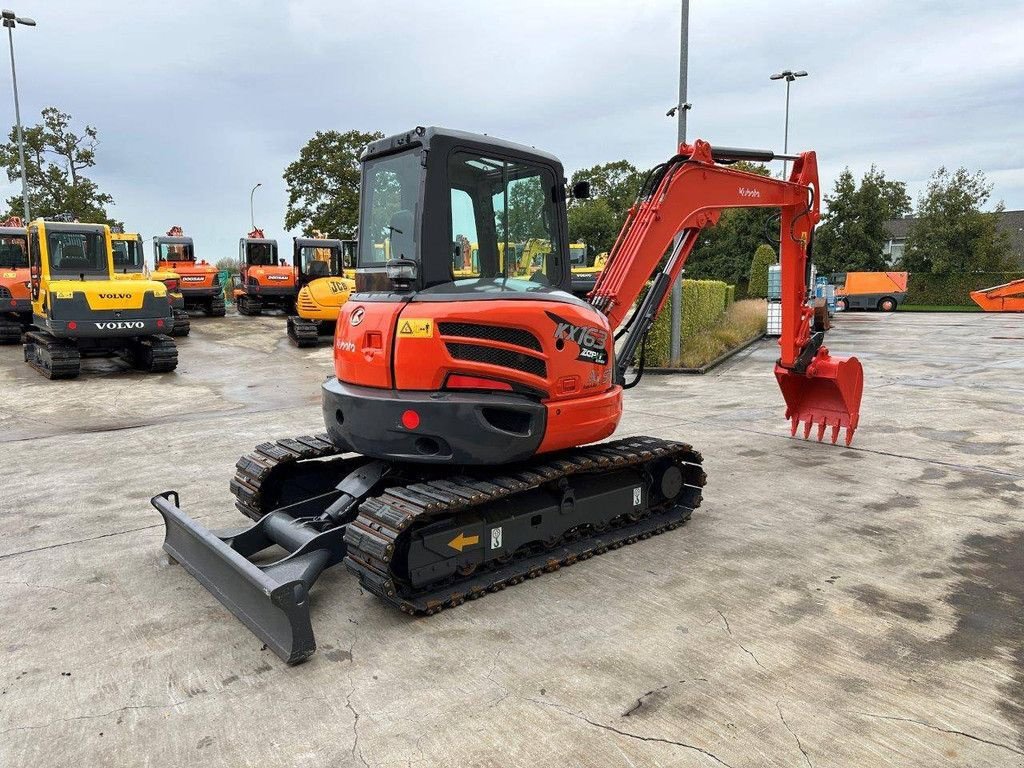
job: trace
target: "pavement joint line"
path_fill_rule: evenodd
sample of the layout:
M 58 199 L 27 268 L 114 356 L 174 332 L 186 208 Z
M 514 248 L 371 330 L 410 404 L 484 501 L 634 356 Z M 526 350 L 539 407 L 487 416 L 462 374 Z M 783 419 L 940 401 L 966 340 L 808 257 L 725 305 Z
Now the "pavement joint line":
M 151 525 L 100 534 L 82 539 L 60 542 L 23 550 L 0 554 L 0 560 L 16 557 L 22 555 L 35 553 L 81 543 L 85 543 L 105 538 L 117 536 L 161 527 L 162 523 L 156 523 Z M 193 519 L 202 519 L 207 516 L 197 516 Z

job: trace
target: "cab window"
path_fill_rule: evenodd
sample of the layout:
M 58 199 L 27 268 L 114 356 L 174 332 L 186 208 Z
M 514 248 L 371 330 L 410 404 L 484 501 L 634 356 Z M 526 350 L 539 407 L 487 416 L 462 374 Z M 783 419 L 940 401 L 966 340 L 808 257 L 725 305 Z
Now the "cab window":
M 381 267 L 390 259 L 418 260 L 417 235 L 415 230 L 421 170 L 420 152 L 411 151 L 367 161 L 363 167 L 363 193 L 368 199 L 360 224 L 358 245 L 358 266 L 363 267 Z
M 26 236 L 6 236 L 0 237 L 0 268 L 10 268 L 14 269 L 28 267 L 28 262 L 26 250 Z
M 137 272 L 143 270 L 143 256 L 141 242 L 135 241 L 114 240 L 112 246 L 114 269 L 118 272 Z
M 104 235 L 98 232 L 72 232 L 50 231 L 47 235 L 47 247 L 51 274 L 65 276 L 107 276 L 108 269 L 106 245 Z
M 515 278 L 545 285 L 558 284 L 558 261 L 557 218 L 554 200 L 554 180 L 548 169 L 523 162 L 492 158 L 469 152 L 454 152 L 448 160 L 451 207 L 452 278 L 456 280 L 467 278 Z
M 327 247 L 304 246 L 300 248 L 299 255 L 302 273 L 311 279 L 329 276 L 338 274 L 338 252 L 336 248 Z
M 277 253 L 276 244 L 264 242 L 247 243 L 247 263 L 251 266 L 277 266 Z

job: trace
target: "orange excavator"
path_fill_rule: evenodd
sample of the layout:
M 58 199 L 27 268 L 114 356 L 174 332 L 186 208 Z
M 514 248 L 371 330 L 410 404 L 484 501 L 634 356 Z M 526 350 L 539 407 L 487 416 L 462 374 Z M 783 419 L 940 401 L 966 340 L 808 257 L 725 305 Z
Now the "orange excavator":
M 321 387 L 326 434 L 264 443 L 238 461 L 231 485 L 238 509 L 257 522 L 247 528 L 213 533 L 184 513 L 175 490 L 151 499 L 165 521 L 164 548 L 287 663 L 300 662 L 316 650 L 309 612 L 309 590 L 323 569 L 342 562 L 370 593 L 410 615 L 429 614 L 682 525 L 701 502 L 705 477 L 700 453 L 681 440 L 639 436 L 601 442 L 615 431 L 623 412 L 623 394 L 643 373 L 643 342 L 701 232 L 731 207 L 767 207 L 781 210 L 782 334 L 775 370 L 792 430 L 851 439 L 857 426 L 864 374 L 856 358 L 832 357 L 824 344 L 825 320 L 807 305 L 809 257 L 820 211 L 815 153 L 780 156 L 768 151 L 685 144 L 649 173 L 588 301 L 572 296 L 564 169 L 556 157 L 526 146 L 442 128 L 419 128 L 371 143 L 363 153 L 355 292 L 340 310 L 334 344 L 334 375 Z M 529 275 L 509 276 L 500 255 L 515 244 L 513 226 L 551 244 Z M 734 170 L 729 163 L 792 159 L 792 172 L 786 181 Z M 478 275 L 460 279 L 465 239 L 478 245 Z M 587 197 L 588 184 L 578 183 L 569 194 Z
M 233 294 L 239 313 L 248 316 L 260 315 L 267 308 L 279 308 L 287 315 L 295 315 L 295 303 L 299 289 L 297 268 L 279 257 L 277 240 L 266 238 L 262 229 L 255 228 L 245 237 L 240 239 L 239 248 L 240 271 L 233 289 Z
M 986 312 L 1024 312 L 1024 279 L 1019 279 L 1004 284 L 970 292 L 971 299 Z
M 14 216 L 0 222 L 0 344 L 9 344 L 20 343 L 23 332 L 32 324 L 31 283 L 27 250 L 27 230 L 24 223 L 20 217 Z
M 193 239 L 184 235 L 183 229 L 179 226 L 172 226 L 164 236 L 155 236 L 153 242 L 154 254 L 154 269 L 175 272 L 180 276 L 179 289 L 184 297 L 186 310 L 202 310 L 208 317 L 223 317 L 226 312 L 224 293 L 224 287 L 221 282 L 219 270 L 213 265 L 204 260 L 197 260 Z

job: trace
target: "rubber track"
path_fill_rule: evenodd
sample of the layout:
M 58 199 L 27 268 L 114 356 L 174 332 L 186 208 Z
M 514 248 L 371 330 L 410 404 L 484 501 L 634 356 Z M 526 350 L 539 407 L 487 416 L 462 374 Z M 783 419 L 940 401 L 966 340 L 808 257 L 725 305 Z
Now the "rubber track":
M 18 321 L 3 317 L 0 317 L 0 344 L 13 344 L 20 343 L 24 330 L 22 324 Z
M 190 331 L 190 318 L 186 310 L 173 309 L 173 327 L 170 335 L 177 337 L 184 337 L 189 335 Z
M 204 309 L 204 314 L 213 317 L 224 317 L 226 314 L 226 303 L 223 294 L 212 298 L 208 306 L 208 309 Z
M 51 380 L 76 378 L 80 372 L 80 354 L 74 342 L 66 339 L 60 339 L 44 332 L 28 332 L 25 336 L 26 347 L 24 351 L 25 361 L 32 367 L 47 378 Z M 36 354 L 30 357 L 28 347 L 29 343 L 35 347 Z M 49 362 L 48 366 L 44 365 L 36 358 L 45 357 Z
M 300 348 L 305 348 L 318 346 L 320 333 L 318 323 L 298 316 L 289 316 L 287 320 L 287 332 L 290 340 Z
M 628 438 L 539 458 L 527 464 L 484 481 L 465 476 L 389 488 L 384 492 L 361 503 L 356 521 L 348 525 L 344 538 L 349 548 L 344 563 L 366 589 L 408 614 L 431 614 L 512 585 L 636 541 L 670 530 L 684 523 L 701 503 L 701 489 L 706 482 L 701 455 L 689 445 L 647 437 Z M 633 522 L 623 516 L 619 525 L 574 541 L 564 539 L 550 550 L 528 554 L 512 561 L 424 592 L 402 595 L 389 569 L 395 553 L 403 550 L 396 541 L 415 524 L 425 523 L 576 474 L 619 470 L 671 457 L 683 471 L 684 488 L 679 498 Z
M 303 460 L 331 457 L 341 453 L 330 440 L 326 432 L 258 444 L 252 451 L 237 460 L 235 474 L 230 483 L 230 489 L 235 498 L 235 507 L 252 520 L 259 520 L 266 512 L 263 505 L 263 486 L 281 467 Z
M 135 342 L 136 347 L 133 351 L 133 355 L 138 362 L 137 367 L 148 372 L 157 373 L 170 372 L 176 368 L 178 361 L 178 353 L 174 340 L 168 336 L 161 333 L 140 339 Z M 148 357 L 148 363 L 143 365 L 143 361 Z

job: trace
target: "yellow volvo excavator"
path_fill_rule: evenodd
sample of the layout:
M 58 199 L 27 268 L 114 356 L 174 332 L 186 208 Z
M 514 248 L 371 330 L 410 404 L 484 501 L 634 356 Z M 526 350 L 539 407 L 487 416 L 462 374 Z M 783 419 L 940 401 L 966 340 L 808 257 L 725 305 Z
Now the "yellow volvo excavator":
M 167 334 L 173 326 L 173 317 L 165 285 L 157 281 L 115 279 L 113 273 L 111 234 L 108 225 L 37 219 L 28 226 L 28 244 L 33 322 L 35 328 L 24 335 L 24 358 L 29 365 L 50 379 L 67 379 L 79 376 L 81 355 L 86 354 L 120 354 L 138 369 L 154 372 L 172 371 L 177 365 L 177 352 L 174 341 Z
M 300 288 L 296 304 L 296 314 L 288 317 L 287 332 L 290 339 L 300 348 L 317 346 L 322 335 L 332 334 L 341 307 L 355 289 L 354 271 L 355 263 L 356 241 L 318 238 L 293 238 L 293 263 L 297 268 Z
M 190 331 L 190 320 L 186 308 L 184 296 L 180 289 L 180 274 L 167 269 L 155 269 L 147 274 L 142 237 L 139 233 L 128 233 L 112 228 L 111 234 L 114 278 L 121 280 L 153 280 L 164 284 L 172 310 L 174 322 L 169 335 L 177 337 L 188 336 Z

